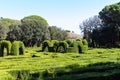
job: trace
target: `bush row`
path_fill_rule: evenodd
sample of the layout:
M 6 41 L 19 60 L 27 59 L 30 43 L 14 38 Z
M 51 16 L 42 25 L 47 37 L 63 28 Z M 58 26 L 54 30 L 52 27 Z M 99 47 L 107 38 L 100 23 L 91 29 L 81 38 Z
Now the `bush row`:
M 42 45 L 42 51 L 51 52 L 59 52 L 64 53 L 69 52 L 78 53 L 82 53 L 86 51 L 87 51 L 88 47 L 88 44 L 86 40 L 85 39 L 81 40 L 79 40 L 73 41 L 68 39 L 68 40 L 63 41 L 51 40 L 45 40 Z
M 6 40 L 2 40 L 1 42 L 0 40 L 0 56 L 13 55 L 20 55 L 18 54 L 23 55 L 24 54 L 24 50 L 25 48 L 23 42 L 19 41 L 15 41 L 11 43 L 11 42 Z M 6 52 L 4 51 L 6 48 Z

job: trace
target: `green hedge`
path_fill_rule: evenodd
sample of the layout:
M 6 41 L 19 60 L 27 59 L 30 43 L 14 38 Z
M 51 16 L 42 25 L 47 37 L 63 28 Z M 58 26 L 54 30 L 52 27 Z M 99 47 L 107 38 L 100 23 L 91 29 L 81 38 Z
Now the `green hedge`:
M 78 51 L 79 53 L 83 53 L 83 45 L 82 40 L 78 41 L 75 41 L 78 43 L 77 48 L 78 46 Z
M 25 50 L 24 44 L 20 41 L 14 41 L 12 44 L 11 51 L 11 55 L 23 55 L 25 51 L 24 48 Z
M 69 47 L 68 46 L 67 52 L 72 53 L 82 53 L 83 51 L 83 46 L 82 41 L 73 41 L 72 45 Z
M 53 52 L 57 52 L 57 46 L 59 46 L 59 41 L 57 40 L 52 40 L 53 48 Z
M 1 42 L 0 40 L 0 56 L 5 56 L 10 54 L 11 48 L 11 42 L 6 40 L 2 40 Z M 6 47 L 7 51 L 5 54 L 4 50 Z
M 50 40 L 52 41 L 48 40 L 45 40 L 42 45 L 42 51 L 51 52 L 56 52 L 57 46 L 59 45 L 59 41 L 57 40 Z
M 78 49 L 76 41 L 72 41 L 74 42 L 69 46 L 71 47 L 68 47 L 67 52 L 70 53 L 78 53 Z
M 74 53 L 82 53 L 86 51 L 87 51 L 88 47 L 88 44 L 86 40 L 84 39 L 83 41 L 79 39 L 80 40 L 73 41 L 68 39 L 63 41 L 53 40 L 45 40 L 43 43 L 42 47 L 42 51 L 52 52 L 56 52 L 67 53 L 65 52 Z
M 47 51 L 45 52 L 49 51 L 48 48 L 49 46 L 50 48 L 51 44 L 49 40 L 45 40 L 42 45 L 42 51 Z
M 86 39 L 85 39 L 82 41 L 83 45 L 83 52 L 87 51 L 88 49 L 88 43 Z
M 65 40 L 65 42 L 67 42 L 70 48 L 71 44 L 72 46 L 73 41 L 69 39 Z
M 57 50 L 55 51 L 65 53 L 67 52 L 68 45 L 67 42 L 63 41 L 60 41 L 57 47 Z
M 24 55 L 25 53 L 25 47 L 23 42 L 19 41 L 19 53 L 20 55 Z

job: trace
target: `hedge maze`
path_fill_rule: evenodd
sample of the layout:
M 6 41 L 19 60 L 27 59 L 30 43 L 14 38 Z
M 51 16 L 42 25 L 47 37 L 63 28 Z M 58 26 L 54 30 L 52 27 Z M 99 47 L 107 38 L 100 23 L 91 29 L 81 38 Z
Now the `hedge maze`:
M 0 40 L 0 55 L 1 57 L 9 55 L 23 55 L 24 54 L 24 50 L 25 48 L 23 42 L 19 41 L 15 41 L 11 43 L 11 42 L 6 40 L 2 40 L 1 42 Z M 6 52 L 4 51 L 6 48 Z
M 45 40 L 42 45 L 42 51 L 50 52 L 54 52 L 67 53 L 67 52 L 70 53 L 85 53 L 83 52 L 87 51 L 88 48 L 88 44 L 86 40 L 84 39 L 82 40 L 78 40 L 74 41 L 70 40 L 61 41 L 53 40 Z

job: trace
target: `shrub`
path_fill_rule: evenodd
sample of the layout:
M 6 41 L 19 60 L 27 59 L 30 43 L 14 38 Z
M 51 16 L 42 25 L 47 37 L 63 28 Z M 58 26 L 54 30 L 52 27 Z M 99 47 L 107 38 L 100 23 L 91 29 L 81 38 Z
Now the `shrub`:
M 70 47 L 68 47 L 67 52 L 74 53 L 78 53 L 78 43 L 75 41 L 74 40 Z
M 11 42 L 6 40 L 2 40 L 0 43 L 0 56 L 2 56 L 9 55 L 10 54 L 11 46 Z M 5 47 L 7 49 L 7 53 L 4 52 Z
M 11 55 L 20 55 L 18 54 L 23 55 L 25 52 L 24 48 L 25 49 L 23 42 L 19 41 L 14 41 L 12 44 L 11 51 Z
M 59 45 L 59 41 L 57 40 L 52 40 L 53 48 L 53 52 L 57 52 L 57 48 Z
M 64 41 L 67 42 L 70 47 L 72 44 L 72 40 L 68 39 Z
M 76 39 L 76 41 L 81 41 L 81 39 Z
M 83 52 L 87 51 L 88 49 L 88 43 L 86 39 L 85 39 L 82 41 L 83 45 Z
M 42 51 L 49 51 L 48 48 L 49 46 L 50 48 L 51 44 L 49 40 L 45 40 L 42 45 Z
M 86 39 L 83 39 L 82 41 L 83 45 L 88 45 L 88 43 Z
M 63 53 L 67 52 L 68 45 L 67 42 L 63 41 L 60 41 L 57 47 L 56 51 L 58 52 L 62 52 Z
M 51 40 L 52 47 L 53 46 L 55 45 L 53 44 L 60 42 L 57 40 Z
M 78 50 L 79 53 L 83 53 L 83 44 L 81 40 L 80 41 L 76 41 L 78 45 L 77 44 Z
M 25 51 L 25 47 L 23 42 L 20 41 L 19 44 L 19 53 L 20 55 L 24 55 Z
M 82 53 L 83 51 L 83 45 L 81 40 L 79 41 L 73 41 L 73 42 L 69 48 L 68 47 L 67 52 L 69 52 L 74 53 L 72 52 L 77 53 Z

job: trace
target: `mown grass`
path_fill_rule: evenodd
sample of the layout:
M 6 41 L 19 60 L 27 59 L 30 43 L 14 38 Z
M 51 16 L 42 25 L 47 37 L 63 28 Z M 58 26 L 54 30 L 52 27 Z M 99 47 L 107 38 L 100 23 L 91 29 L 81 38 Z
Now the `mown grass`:
M 110 49 L 90 49 L 86 52 L 84 54 L 72 53 L 55 53 L 43 52 L 39 51 L 42 49 L 39 47 L 35 47 L 31 48 L 26 48 L 25 53 L 25 55 L 15 56 L 10 56 L 0 57 L 0 80 L 13 80 L 15 79 L 13 75 L 9 73 L 10 71 L 21 70 L 29 70 L 31 74 L 32 73 L 35 73 L 45 71 L 49 72 L 49 69 L 54 69 L 50 72 L 52 72 L 55 68 L 56 74 L 61 74 L 60 71 L 62 71 L 62 75 L 60 77 L 58 76 L 57 75 L 55 79 L 53 75 L 52 79 L 54 78 L 54 80 L 61 80 L 62 78 L 68 80 L 75 80 L 86 77 L 95 77 L 95 75 L 98 76 L 103 76 L 111 72 L 111 74 L 108 75 L 111 75 L 112 73 L 112 72 L 116 73 L 120 73 L 120 71 L 118 67 L 120 67 L 120 66 L 116 64 L 119 64 L 120 62 L 120 49 L 116 48 Z M 52 78 L 50 77 L 48 77 L 44 79 L 46 80 L 50 80 Z M 107 72 L 99 72 L 102 70 L 109 71 Z M 111 63 L 109 64 L 105 64 L 103 63 Z M 70 74 L 71 76 L 71 77 L 69 76 Z M 111 64 L 112 63 L 114 64 Z M 97 74 L 99 75 L 96 75 Z M 71 79 L 72 78 L 74 79 Z

